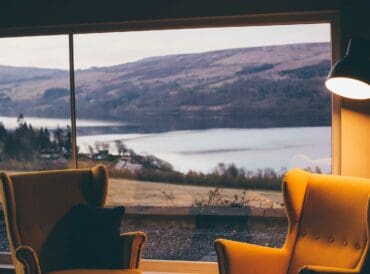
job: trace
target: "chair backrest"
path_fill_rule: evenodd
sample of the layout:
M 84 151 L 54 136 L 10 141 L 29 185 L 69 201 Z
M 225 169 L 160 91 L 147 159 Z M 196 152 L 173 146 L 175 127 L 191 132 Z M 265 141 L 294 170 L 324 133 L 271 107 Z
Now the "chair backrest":
M 296 203 L 296 208 L 298 208 L 297 231 L 294 243 L 292 246 L 292 253 L 288 273 L 291 274 L 297 274 L 300 268 L 306 265 L 314 265 L 358 269 L 362 267 L 367 253 L 369 233 L 368 222 L 368 205 L 370 190 L 370 180 L 358 178 L 331 175 L 313 174 L 300 170 L 293 170 L 286 175 L 284 181 L 285 187 L 293 189 L 298 187 L 297 195 L 302 197 L 300 198 L 301 205 Z M 284 192 L 285 196 L 296 192 L 294 191 Z M 289 201 L 293 197 L 284 197 Z
M 74 206 L 81 203 L 97 206 L 104 206 L 106 198 L 108 183 L 107 172 L 104 166 L 99 165 L 89 169 L 77 169 L 50 171 L 33 172 L 21 173 L 10 175 L 4 172 L 0 174 L 1 182 L 1 195 L 6 223 L 9 242 L 13 260 L 16 263 L 14 254 L 16 249 L 23 244 L 32 247 L 38 255 L 58 221 L 65 216 L 68 211 Z

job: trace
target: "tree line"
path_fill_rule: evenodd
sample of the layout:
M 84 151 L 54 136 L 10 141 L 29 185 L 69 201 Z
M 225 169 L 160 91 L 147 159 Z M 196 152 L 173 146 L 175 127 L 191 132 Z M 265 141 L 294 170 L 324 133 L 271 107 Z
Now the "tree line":
M 191 170 L 185 173 L 173 170 L 161 170 L 150 168 L 143 168 L 140 170 L 134 172 L 127 170 L 119 170 L 115 169 L 113 164 L 108 164 L 109 173 L 112 177 L 133 179 L 136 180 L 151 182 L 163 182 L 175 184 L 222 187 L 249 189 L 259 189 L 280 190 L 283 175 L 285 170 L 278 172 L 271 168 L 259 169 L 252 171 L 239 168 L 234 164 L 225 165 L 224 163 L 219 163 L 217 167 L 212 172 L 206 173 Z
M 45 158 L 56 158 L 63 157 L 67 159 L 70 158 L 72 150 L 71 135 L 71 131 L 70 127 L 63 129 L 58 127 L 51 132 L 46 128 L 42 127 L 38 129 L 34 129 L 31 124 L 26 123 L 22 115 L 18 116 L 18 125 L 15 130 L 7 130 L 2 122 L 0 122 L 0 161 L 12 160 L 23 161 L 33 161 L 41 158 L 45 155 Z

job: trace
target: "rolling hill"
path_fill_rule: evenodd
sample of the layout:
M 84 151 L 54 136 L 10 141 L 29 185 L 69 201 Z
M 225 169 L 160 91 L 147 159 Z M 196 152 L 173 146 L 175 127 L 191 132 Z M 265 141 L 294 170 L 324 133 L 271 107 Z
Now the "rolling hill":
M 163 131 L 171 129 L 196 129 L 218 127 L 264 127 L 329 125 L 331 109 L 330 94 L 324 88 L 323 83 L 330 67 L 330 47 L 328 43 L 312 43 L 251 48 L 240 48 L 193 54 L 186 54 L 152 57 L 130 63 L 108 67 L 96 67 L 76 71 L 76 79 L 77 113 L 79 118 L 93 118 L 126 121 L 139 126 L 139 131 Z M 69 85 L 68 72 L 64 70 L 0 66 L 0 115 L 16 116 L 21 113 L 27 116 L 50 117 L 69 117 Z

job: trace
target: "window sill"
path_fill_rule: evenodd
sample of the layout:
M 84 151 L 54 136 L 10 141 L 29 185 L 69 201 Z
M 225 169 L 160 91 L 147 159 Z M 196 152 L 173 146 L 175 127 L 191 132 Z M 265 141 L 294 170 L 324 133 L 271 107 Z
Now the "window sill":
M 159 260 L 152 260 L 142 259 L 140 264 L 140 266 L 143 271 L 147 271 L 156 273 L 184 273 L 188 274 L 192 273 L 195 274 L 218 274 L 218 267 L 216 262 L 189 261 L 181 261 Z
M 144 274 L 202 274 L 218 274 L 218 267 L 216 262 L 189 261 L 181 261 L 159 260 L 154 260 L 142 259 L 140 267 L 144 272 Z M 9 252 L 0 252 L 0 274 L 14 274 L 14 268 L 11 261 L 11 256 Z

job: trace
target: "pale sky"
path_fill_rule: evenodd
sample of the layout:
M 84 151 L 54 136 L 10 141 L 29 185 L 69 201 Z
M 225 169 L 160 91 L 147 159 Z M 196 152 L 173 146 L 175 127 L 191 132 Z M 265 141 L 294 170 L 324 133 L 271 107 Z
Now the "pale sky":
M 213 28 L 172 30 L 142 31 L 87 34 L 74 34 L 75 54 L 75 69 L 81 69 L 89 68 L 94 66 L 99 67 L 115 65 L 136 61 L 147 57 L 186 53 L 195 53 L 234 48 L 316 42 L 330 42 L 330 24 L 321 24 L 241 27 Z M 69 65 L 68 50 L 68 35 L 55 35 L 53 36 L 42 36 L 7 38 L 0 38 L 0 65 L 36 67 L 68 69 Z

